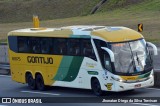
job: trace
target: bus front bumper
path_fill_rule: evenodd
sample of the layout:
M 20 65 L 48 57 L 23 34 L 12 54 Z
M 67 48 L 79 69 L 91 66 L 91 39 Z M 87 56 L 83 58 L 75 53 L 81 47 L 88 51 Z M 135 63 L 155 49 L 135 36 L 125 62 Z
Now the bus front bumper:
M 114 87 L 116 88 L 112 90 L 119 92 L 117 91 L 123 91 L 135 89 L 141 88 L 150 87 L 154 85 L 154 77 L 152 76 L 153 77 L 149 77 L 147 80 L 138 82 L 126 82 L 128 83 L 124 82 L 118 82 L 117 80 L 117 84 L 116 82 Z
M 117 92 L 131 90 L 141 88 L 150 87 L 154 85 L 154 76 L 151 76 L 153 77 L 149 77 L 147 80 L 143 81 L 141 81 L 137 82 L 139 81 L 135 82 L 125 82 L 115 81 L 112 86 L 111 89 L 108 89 L 106 85 L 106 90 L 104 91 L 112 91 Z

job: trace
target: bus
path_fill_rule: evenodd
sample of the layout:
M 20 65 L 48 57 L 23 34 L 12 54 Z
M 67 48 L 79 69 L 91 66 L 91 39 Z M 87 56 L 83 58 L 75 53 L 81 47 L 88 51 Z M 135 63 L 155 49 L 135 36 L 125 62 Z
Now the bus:
M 29 88 L 33 90 L 37 89 L 42 91 L 46 89 L 47 86 L 55 86 L 76 88 L 85 89 L 91 89 L 95 95 L 103 95 L 105 91 L 109 91 L 118 92 L 122 91 L 133 90 L 139 88 L 149 87 L 154 85 L 154 81 L 153 62 L 152 56 L 157 54 L 157 48 L 154 44 L 150 42 L 146 42 L 143 36 L 138 32 L 129 28 L 124 27 L 100 26 L 94 26 L 92 25 L 88 26 L 79 25 L 75 26 L 69 26 L 58 28 L 32 28 L 15 30 L 8 33 L 9 56 L 10 64 L 11 75 L 13 80 L 20 83 L 28 84 Z

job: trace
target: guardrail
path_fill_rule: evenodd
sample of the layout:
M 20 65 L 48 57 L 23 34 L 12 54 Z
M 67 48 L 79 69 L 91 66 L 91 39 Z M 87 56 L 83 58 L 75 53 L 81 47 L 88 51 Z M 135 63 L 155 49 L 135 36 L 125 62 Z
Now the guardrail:
M 10 70 L 8 69 L 10 69 L 10 65 L 8 64 L 0 64 L 0 69 Z
M 0 74 L 5 75 L 10 75 L 10 65 L 8 64 L 0 63 Z

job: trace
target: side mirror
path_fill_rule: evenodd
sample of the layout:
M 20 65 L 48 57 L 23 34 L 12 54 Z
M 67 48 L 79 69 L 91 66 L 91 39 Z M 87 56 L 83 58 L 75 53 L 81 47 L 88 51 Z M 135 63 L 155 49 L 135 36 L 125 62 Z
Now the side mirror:
M 152 47 L 154 55 L 158 55 L 157 47 L 152 43 L 151 42 L 147 42 L 147 45 L 151 47 Z
M 115 62 L 115 60 L 114 53 L 109 49 L 105 47 L 102 47 L 100 48 L 107 52 L 110 56 L 111 62 Z

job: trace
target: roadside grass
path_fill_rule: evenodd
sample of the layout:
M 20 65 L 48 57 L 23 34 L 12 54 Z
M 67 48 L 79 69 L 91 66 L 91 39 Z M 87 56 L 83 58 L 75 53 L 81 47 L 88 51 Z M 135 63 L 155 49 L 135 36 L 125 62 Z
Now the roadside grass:
M 39 17 L 43 20 L 51 20 L 55 19 L 72 17 L 79 16 L 83 16 L 89 14 L 92 9 L 100 0 L 0 0 L 0 23 L 6 23 L 23 22 L 27 22 L 31 21 L 32 16 L 35 15 L 39 15 Z
M 140 23 L 143 23 L 144 27 L 144 29 L 142 33 L 147 41 L 150 41 L 155 43 L 159 43 L 160 41 L 160 1 L 156 0 L 146 0 L 148 1 L 144 2 L 134 5 L 131 5 L 124 8 L 121 8 L 104 12 L 101 12 L 99 9 L 99 12 L 94 15 L 83 16 L 68 18 L 63 19 L 59 19 L 43 21 L 40 22 L 41 25 L 39 26 L 44 27 L 59 27 L 73 25 L 96 25 L 115 26 L 123 26 L 128 27 L 132 29 L 137 30 L 138 27 L 136 26 Z M 8 23 L 0 24 L 0 39 L 6 39 L 7 37 L 7 33 L 12 30 L 27 28 L 29 28 L 33 27 L 32 22 L 23 22 L 19 23 Z

